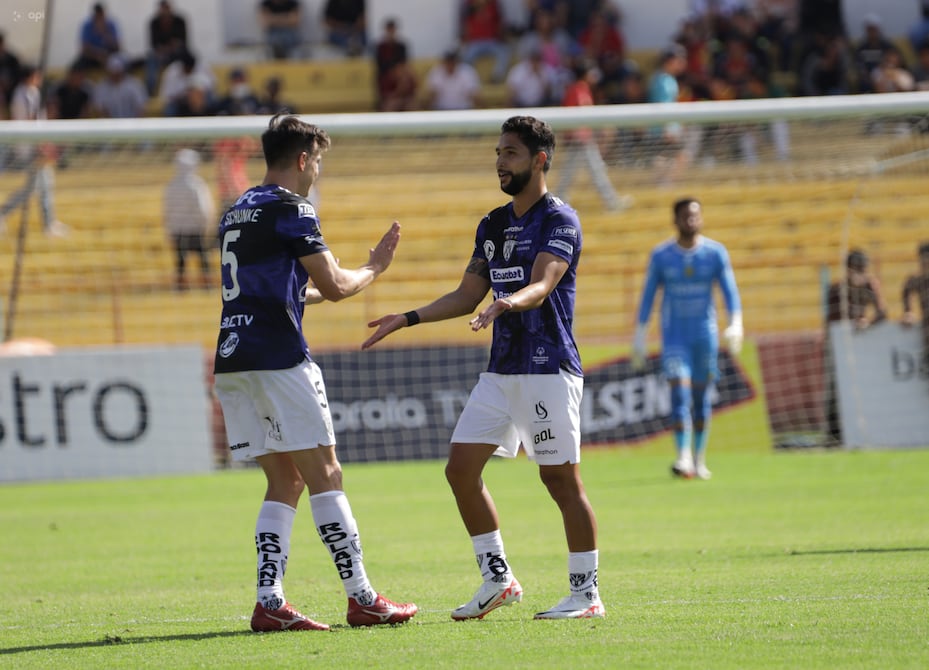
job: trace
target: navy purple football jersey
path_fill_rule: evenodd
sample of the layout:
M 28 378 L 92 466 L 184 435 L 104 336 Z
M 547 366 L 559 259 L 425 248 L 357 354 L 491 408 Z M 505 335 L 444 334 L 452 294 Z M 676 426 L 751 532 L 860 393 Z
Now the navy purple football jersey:
M 219 221 L 223 307 L 214 365 L 215 373 L 254 370 L 288 369 L 310 358 L 309 350 L 303 334 L 302 324 L 308 275 L 298 258 L 327 250 L 315 210 L 307 199 L 276 185 L 260 185 L 247 190 Z
M 473 257 L 487 259 L 493 298 L 505 298 L 530 283 L 532 269 L 536 256 L 541 252 L 551 253 L 567 261 L 568 269 L 558 284 L 540 307 L 522 312 L 505 312 L 494 321 L 491 352 L 488 371 L 503 374 L 557 374 L 561 369 L 579 376 L 583 374 L 579 355 L 573 335 L 573 320 L 576 290 L 576 272 L 582 244 L 582 237 L 579 218 L 573 209 L 551 194 L 546 194 L 521 217 L 516 217 L 511 202 L 492 211 L 478 224 Z

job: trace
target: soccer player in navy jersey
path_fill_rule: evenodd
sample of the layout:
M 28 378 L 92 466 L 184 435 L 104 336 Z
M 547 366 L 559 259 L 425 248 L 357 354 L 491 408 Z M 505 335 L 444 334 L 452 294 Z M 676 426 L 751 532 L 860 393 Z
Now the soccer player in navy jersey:
M 323 153 L 331 146 L 327 132 L 292 115 L 278 114 L 272 118 L 261 139 L 267 170 L 263 183 L 244 192 L 220 220 L 223 306 L 214 367 L 216 394 L 221 403 L 232 456 L 238 461 L 255 459 L 267 478 L 267 490 L 256 522 L 257 574 L 257 599 L 250 625 L 253 631 L 300 630 L 328 630 L 330 626 L 310 620 L 287 602 L 282 585 L 288 557 L 292 526 L 300 498 L 307 489 L 314 522 L 324 546 L 329 550 L 348 597 L 347 622 L 353 626 L 402 623 L 417 612 L 417 605 L 394 603 L 376 592 L 365 574 L 357 525 L 342 486 L 342 471 L 335 452 L 335 436 L 323 378 L 312 360 L 301 328 L 305 302 L 338 301 L 362 291 L 391 264 L 400 237 L 399 224 L 395 222 L 369 254 L 369 262 L 354 270 L 341 268 L 323 239 L 317 214 L 306 196 L 318 176 Z
M 743 331 L 740 299 L 727 250 L 722 244 L 702 235 L 703 220 L 701 203 L 694 198 L 683 198 L 673 204 L 673 216 L 678 236 L 659 245 L 651 252 L 637 319 L 632 360 L 634 369 L 643 370 L 645 366 L 647 325 L 658 287 L 663 293 L 661 306 L 662 370 L 670 385 L 673 428 L 677 456 L 671 472 L 678 477 L 709 479 L 712 475 L 706 466 L 706 451 L 711 411 L 712 384 L 718 375 L 718 330 L 713 295 L 714 284 L 720 286 L 730 322 L 723 334 L 730 352 L 736 356 L 741 348 Z
M 454 620 L 481 618 L 494 609 L 521 601 L 522 589 L 506 559 L 496 507 L 482 479 L 483 468 L 493 455 L 516 457 L 521 443 L 528 457 L 537 462 L 541 478 L 561 512 L 568 546 L 569 595 L 550 609 L 535 615 L 537 619 L 601 618 L 605 611 L 598 592 L 597 524 L 580 476 L 580 408 L 584 375 L 572 331 L 576 286 L 576 272 L 582 244 L 581 226 L 576 211 L 547 191 L 546 180 L 556 146 L 551 126 L 530 116 L 513 116 L 503 124 L 496 149 L 496 169 L 501 189 L 513 199 L 490 212 L 478 225 L 472 255 L 457 288 L 425 306 L 403 314 L 388 314 L 368 324 L 378 329 L 361 345 L 366 349 L 400 328 L 472 314 L 490 291 L 494 300 L 468 323 L 475 332 L 494 324 L 488 371 L 480 375 L 453 433 L 445 474 L 453 492 L 484 581 L 472 600 L 451 612 Z

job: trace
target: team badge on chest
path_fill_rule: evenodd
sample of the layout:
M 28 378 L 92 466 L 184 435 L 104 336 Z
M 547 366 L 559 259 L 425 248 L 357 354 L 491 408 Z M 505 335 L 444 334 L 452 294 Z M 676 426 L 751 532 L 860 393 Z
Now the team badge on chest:
M 512 239 L 508 239 L 504 241 L 503 250 L 503 257 L 505 261 L 509 261 L 516 244 L 516 241 Z

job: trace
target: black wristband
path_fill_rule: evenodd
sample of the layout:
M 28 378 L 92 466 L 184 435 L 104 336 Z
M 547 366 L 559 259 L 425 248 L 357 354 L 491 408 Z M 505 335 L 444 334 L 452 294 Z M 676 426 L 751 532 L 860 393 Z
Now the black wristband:
M 409 311 L 404 314 L 407 320 L 407 325 L 412 326 L 417 325 L 420 321 L 420 317 L 418 313 L 414 309 L 413 311 Z

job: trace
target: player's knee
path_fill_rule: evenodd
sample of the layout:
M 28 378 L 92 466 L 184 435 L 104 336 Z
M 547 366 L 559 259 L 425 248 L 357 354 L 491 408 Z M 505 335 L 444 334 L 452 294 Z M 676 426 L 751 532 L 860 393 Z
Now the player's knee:
M 474 485 L 480 482 L 480 477 L 478 473 L 476 476 L 472 469 L 459 461 L 450 459 L 447 463 L 445 469 L 445 476 L 448 483 L 453 491 L 458 491 Z
M 574 471 L 563 468 L 547 468 L 543 466 L 539 469 L 540 478 L 554 500 L 560 504 L 566 501 L 576 498 L 582 488 L 579 479 Z
M 272 500 L 285 502 L 295 508 L 306 487 L 304 480 L 297 472 L 289 476 L 282 476 L 269 479 L 268 484 L 266 498 Z

